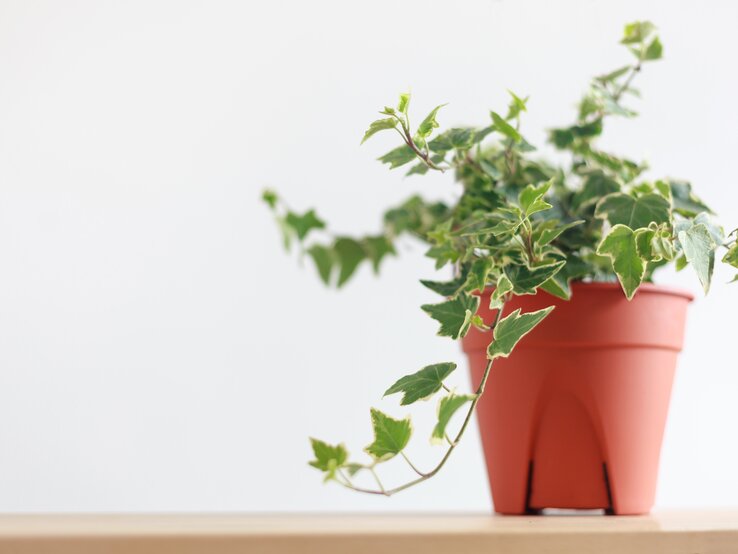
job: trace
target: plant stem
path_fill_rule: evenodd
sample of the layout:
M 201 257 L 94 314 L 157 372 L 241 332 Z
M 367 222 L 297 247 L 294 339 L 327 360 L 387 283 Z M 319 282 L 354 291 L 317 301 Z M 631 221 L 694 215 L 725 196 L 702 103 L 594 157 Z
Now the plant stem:
M 379 486 L 380 490 L 357 487 L 352 484 L 343 476 L 346 481 L 336 480 L 343 486 L 357 492 L 390 496 L 423 482 L 436 475 L 443 467 L 460 441 L 471 420 L 477 404 L 483 393 L 492 368 L 493 360 L 489 359 L 487 363 L 481 380 L 464 420 L 458 432 L 453 440 L 449 442 L 449 446 L 443 457 L 431 471 L 424 473 L 415 468 L 401 451 L 401 454 L 419 476 L 419 477 L 406 483 L 390 489 L 385 489 L 381 484 L 373 467 L 369 467 Z M 502 317 L 504 307 L 504 303 L 498 310 L 492 328 L 496 327 Z

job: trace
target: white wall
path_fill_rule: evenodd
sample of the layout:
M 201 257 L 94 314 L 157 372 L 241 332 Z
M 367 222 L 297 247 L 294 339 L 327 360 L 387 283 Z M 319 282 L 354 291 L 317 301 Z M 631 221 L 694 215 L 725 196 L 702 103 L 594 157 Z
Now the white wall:
M 308 465 L 308 434 L 346 442 L 357 453 L 369 440 L 368 406 L 375 405 L 399 414 L 394 400 L 380 401 L 381 391 L 399 375 L 438 360 L 464 360 L 454 343 L 434 336 L 435 325 L 417 307 L 434 296 L 416 283 L 433 272 L 418 246 L 404 245 L 402 259 L 388 262 L 379 281 L 365 268 L 344 292 L 325 291 L 313 273 L 282 253 L 272 219 L 257 198 L 263 185 L 276 186 L 297 209 L 315 205 L 338 232 L 377 231 L 381 209 L 418 190 L 433 198 L 452 194 L 450 176 L 405 179 L 373 161 L 393 142 L 389 136 L 359 148 L 359 137 L 377 109 L 410 87 L 418 114 L 443 100 L 451 103 L 440 118 L 443 124 L 484 122 L 489 108 L 504 106 L 507 88 L 532 96 L 524 132 L 540 145 L 546 128 L 571 121 L 574 104 L 591 75 L 620 66 L 628 55 L 616 45 L 623 22 L 646 17 L 660 24 L 667 60 L 647 68 L 637 84 L 644 91 L 640 121 L 609 124 L 606 148 L 651 160 L 654 174 L 690 178 L 728 224 L 738 225 L 736 69 L 738 6 L 731 2 L 566 1 L 389 2 L 169 2 L 1 2 L 0 11 L 0 511 L 105 510 L 486 510 L 490 500 L 475 428 L 438 479 L 390 500 L 358 496 L 323 484 Z M 691 306 L 687 345 L 680 362 L 663 453 L 658 506 L 738 505 L 738 466 L 735 335 L 738 286 L 723 285 L 732 275 L 720 268 L 711 295 Z M 430 464 L 439 454 L 421 438 L 412 445 L 417 458 Z M 434 405 L 422 406 L 416 427 L 427 432 Z M 694 276 L 663 276 L 697 291 Z M 387 472 L 389 482 L 405 477 L 402 466 Z

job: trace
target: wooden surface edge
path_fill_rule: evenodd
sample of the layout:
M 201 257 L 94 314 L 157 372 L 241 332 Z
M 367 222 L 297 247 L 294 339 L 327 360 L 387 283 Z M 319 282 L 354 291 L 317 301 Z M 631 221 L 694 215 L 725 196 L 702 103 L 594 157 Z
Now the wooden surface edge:
M 674 512 L 635 517 L 539 517 L 515 517 L 472 515 L 301 515 L 265 516 L 232 514 L 184 515 L 0 515 L 0 553 L 77 554 L 108 552 L 136 554 L 154 552 L 158 554 L 206 552 L 212 554 L 256 553 L 261 554 L 342 554 L 411 553 L 423 550 L 423 554 L 488 554 L 496 552 L 515 554 L 639 553 L 698 554 L 738 554 L 738 516 L 737 512 Z

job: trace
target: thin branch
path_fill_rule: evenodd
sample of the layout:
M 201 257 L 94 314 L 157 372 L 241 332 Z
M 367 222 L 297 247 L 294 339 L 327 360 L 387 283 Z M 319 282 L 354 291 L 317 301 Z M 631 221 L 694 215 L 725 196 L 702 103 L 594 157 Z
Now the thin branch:
M 393 488 L 389 489 L 385 489 L 381 484 L 373 468 L 369 468 L 380 486 L 380 490 L 364 489 L 339 480 L 338 482 L 344 486 L 358 492 L 391 496 L 427 480 L 436 475 L 444 466 L 459 443 L 471 420 L 477 404 L 483 393 L 492 368 L 493 360 L 489 359 L 487 363 L 482 378 L 463 422 L 455 437 L 452 441 L 446 436 L 449 446 L 442 458 L 432 470 L 426 473 L 419 472 L 411 463 L 411 467 L 421 476 L 415 479 Z M 498 324 L 502 317 L 504 307 L 504 303 L 498 310 L 493 324 L 493 328 Z

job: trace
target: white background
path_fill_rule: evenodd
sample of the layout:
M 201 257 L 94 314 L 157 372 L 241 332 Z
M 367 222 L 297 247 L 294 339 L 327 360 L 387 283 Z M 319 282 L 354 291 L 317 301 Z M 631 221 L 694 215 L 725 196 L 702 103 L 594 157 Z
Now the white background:
M 646 68 L 637 85 L 643 92 L 640 120 L 609 122 L 603 147 L 652 162 L 653 174 L 689 178 L 727 224 L 738 225 L 736 69 L 738 6 L 732 2 L 519 1 L 407 2 L 20 2 L 0 2 L 0 511 L 101 510 L 490 510 L 490 500 L 475 426 L 446 469 L 433 481 L 390 500 L 356 495 L 322 483 L 308 465 L 308 434 L 345 442 L 357 454 L 370 439 L 369 405 L 402 415 L 394 399 L 380 400 L 382 390 L 398 376 L 439 360 L 465 361 L 454 342 L 434 337 L 435 325 L 417 306 L 435 297 L 416 282 L 434 273 L 418 244 L 404 243 L 401 258 L 387 262 L 380 280 L 365 267 L 344 291 L 324 290 L 311 267 L 283 254 L 273 219 L 257 198 L 263 185 L 276 186 L 297 210 L 315 206 L 338 233 L 377 232 L 381 210 L 414 192 L 450 199 L 458 192 L 447 175 L 405 179 L 373 160 L 395 143 L 390 135 L 359 147 L 360 135 L 377 110 L 411 88 L 416 119 L 438 102 L 451 101 L 440 117 L 442 125 L 485 123 L 489 108 L 504 110 L 507 87 L 531 98 L 523 129 L 532 142 L 542 145 L 546 129 L 572 121 L 574 104 L 591 76 L 627 63 L 629 54 L 617 44 L 623 23 L 645 17 L 659 24 L 667 58 Z M 657 502 L 660 507 L 737 505 L 738 499 L 736 316 L 738 287 L 723 284 L 733 275 L 720 267 L 711 294 L 693 303 L 666 433 Z M 426 403 L 417 410 L 414 456 L 427 466 L 440 455 L 426 441 L 435 405 Z M 698 293 L 694 275 L 662 275 Z M 408 476 L 402 466 L 389 466 L 384 475 L 390 484 Z M 454 384 L 468 386 L 465 371 L 458 371 Z

